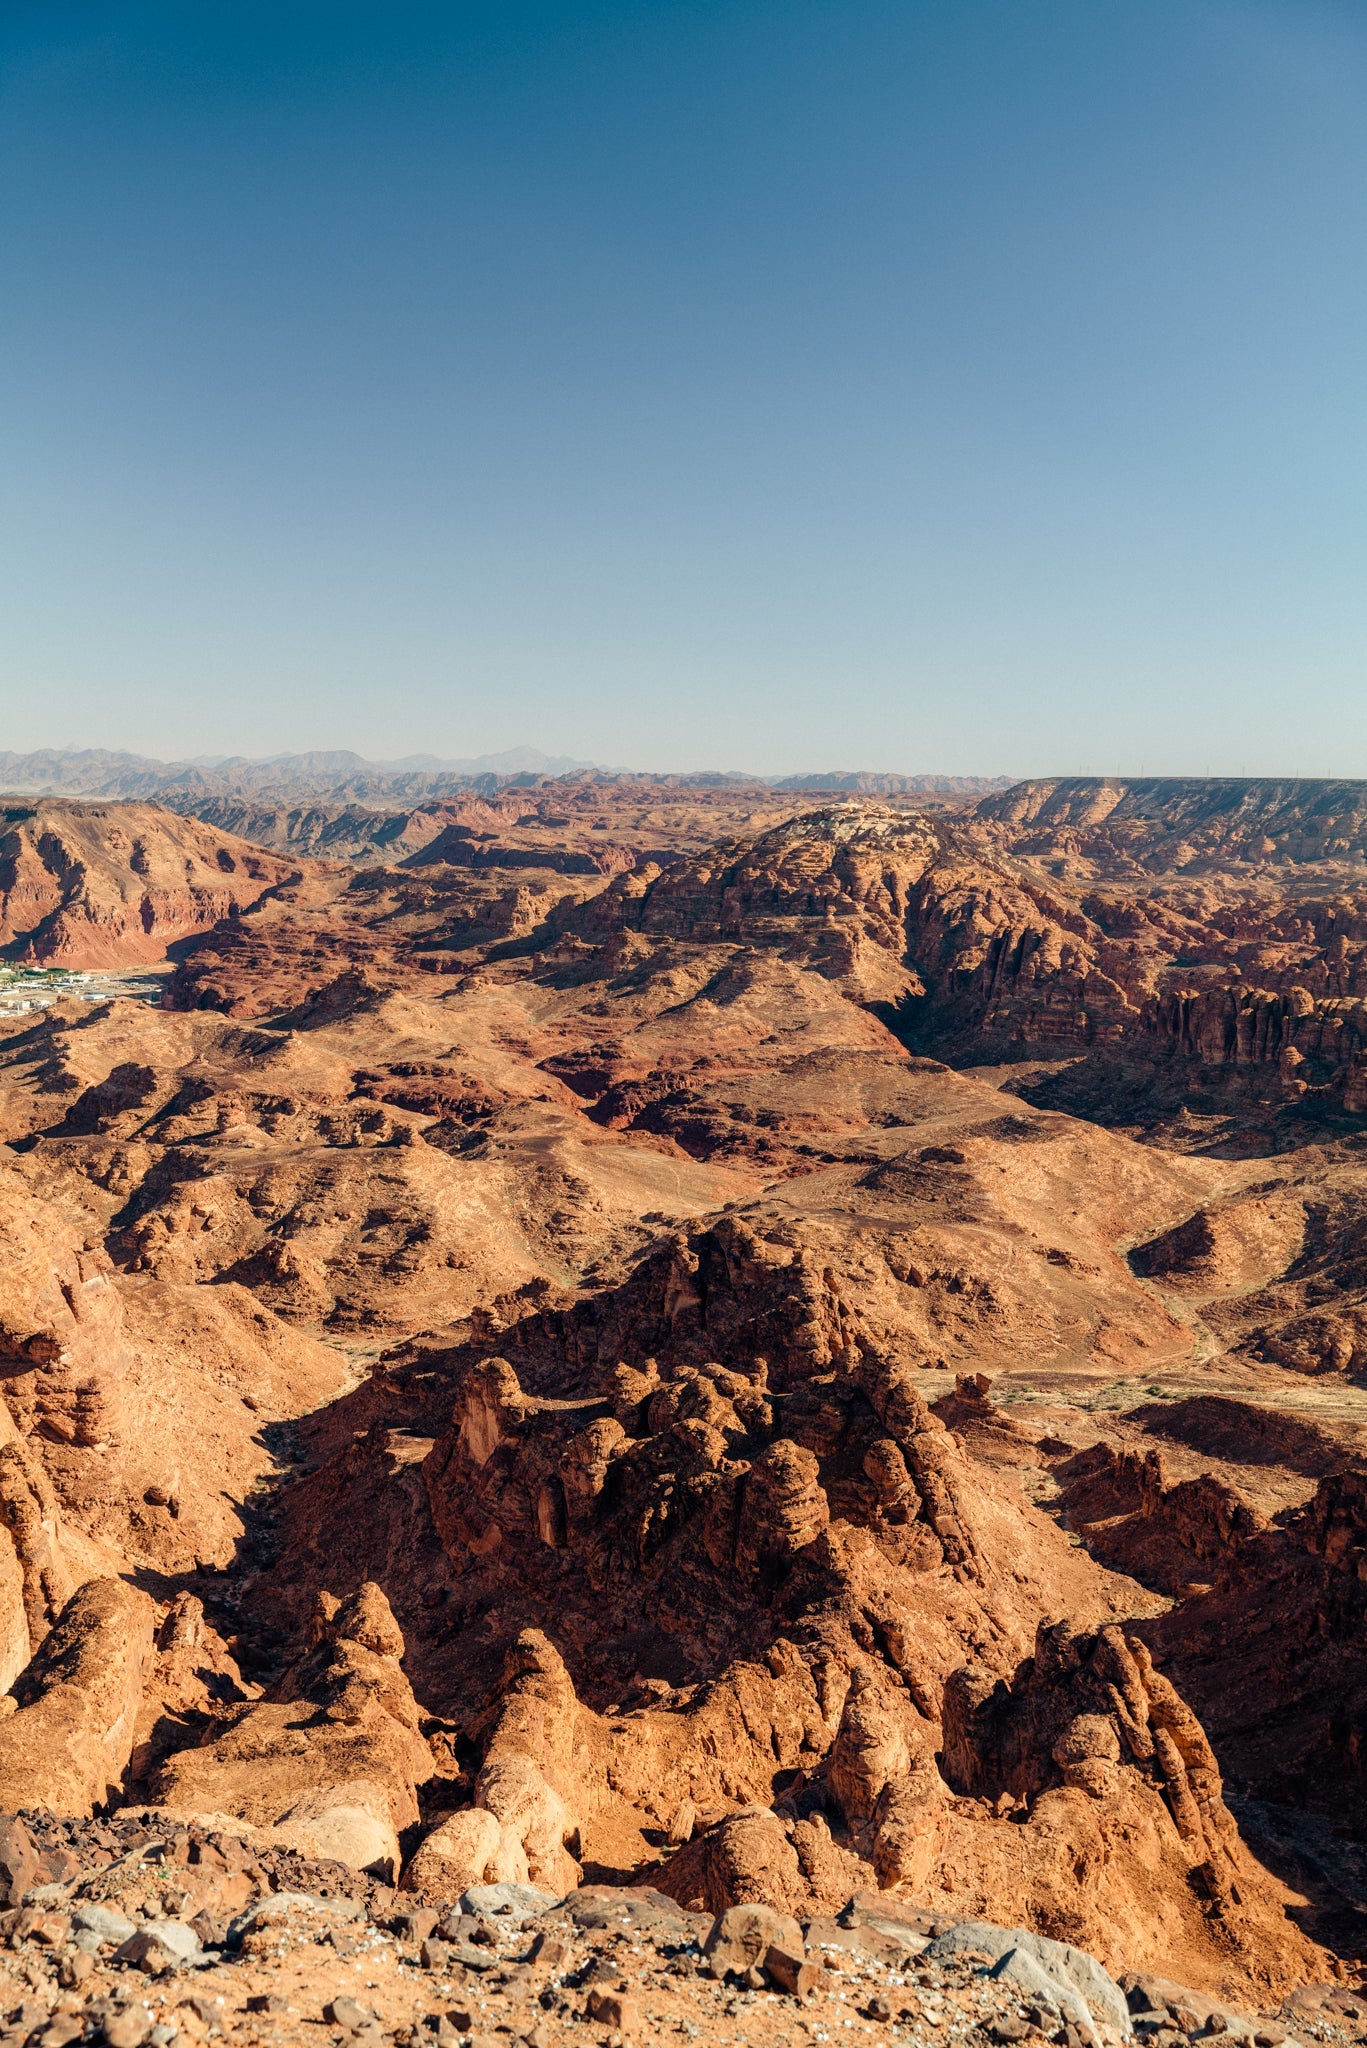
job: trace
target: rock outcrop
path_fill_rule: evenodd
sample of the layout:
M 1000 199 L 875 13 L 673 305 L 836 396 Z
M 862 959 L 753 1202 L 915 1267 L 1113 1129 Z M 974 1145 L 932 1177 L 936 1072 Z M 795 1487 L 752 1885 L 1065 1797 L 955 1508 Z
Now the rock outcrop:
M 1033 779 L 984 796 L 975 807 L 977 815 L 1008 827 L 1015 850 L 1037 857 L 1066 855 L 1109 871 L 1124 867 L 1167 874 L 1189 870 L 1226 877 L 1294 865 L 1333 869 L 1367 855 L 1367 781 L 1301 778 L 1153 778 L 1067 777 Z
M 1117 1452 L 1103 1443 L 1056 1466 L 1064 1511 L 1095 1556 L 1160 1591 L 1175 1594 L 1206 1585 L 1223 1573 L 1243 1547 L 1265 1529 L 1264 1518 L 1226 1481 L 1208 1472 L 1186 1481 L 1169 1481 L 1161 1450 Z
M 60 1815 L 84 1816 L 119 1792 L 132 1749 L 145 1676 L 151 1660 L 155 1611 L 149 1596 L 117 1580 L 91 1580 L 73 1595 L 13 1689 L 14 1711 L 0 1721 L 0 1812 L 43 1806 Z
M 530 1629 L 519 1636 L 510 1653 L 493 1712 L 494 1716 L 475 1786 L 475 1804 L 495 1817 L 503 1840 L 517 1843 L 530 1883 L 557 1895 L 574 1888 L 583 1873 L 572 1852 L 580 1847 L 581 1822 L 575 1811 L 579 1708 L 569 1676 L 549 1640 Z
M 73 1246 L 66 1219 L 31 1193 L 14 1173 L 0 1168 L 0 1363 L 4 1369 L 5 1404 L 16 1426 L 27 1436 L 85 1449 L 117 1443 L 123 1424 L 123 1398 L 128 1358 L 122 1303 L 111 1281 L 112 1264 L 101 1246 Z
M 1360 1646 L 1367 1613 L 1367 1474 L 1355 1469 L 1322 1478 L 1304 1509 L 1232 1546 L 1210 1574 L 1210 1587 L 1169 1614 L 1143 1623 L 1143 1637 L 1190 1699 L 1241 1788 L 1286 1805 L 1329 1813 L 1342 1825 L 1362 1826 L 1367 1818 L 1367 1789 L 1361 1731 L 1367 1720 L 1367 1661 Z
M 155 1803 L 175 1810 L 230 1815 L 275 1831 L 273 1838 L 315 1858 L 330 1858 L 356 1868 L 383 1867 L 396 1876 L 400 1860 L 398 1832 L 418 1819 L 416 1789 L 432 1772 L 432 1757 L 419 1732 L 419 1713 L 400 1665 L 404 1642 L 382 1592 L 370 1584 L 343 1602 L 323 1597 L 316 1621 L 317 1643 L 262 1700 L 222 1709 L 201 1745 L 169 1756 L 150 1786 Z

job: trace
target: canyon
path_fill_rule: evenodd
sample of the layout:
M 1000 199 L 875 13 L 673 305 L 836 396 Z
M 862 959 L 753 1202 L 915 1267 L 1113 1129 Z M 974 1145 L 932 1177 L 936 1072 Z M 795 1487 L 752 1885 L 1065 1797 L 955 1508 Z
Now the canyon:
M 1095 2000 L 1039 2020 L 994 2006 L 995 2039 L 1107 2040 L 1251 2014 L 1249 2038 L 1362 2038 L 1367 1902 L 1367 784 L 1087 780 L 850 790 L 574 772 L 436 790 L 274 786 L 218 769 L 190 795 L 18 794 L 2 802 L 0 948 L 16 964 L 157 969 L 159 1001 L 58 999 L 0 1022 L 0 1805 L 16 1827 L 9 1969 L 48 1978 L 29 1916 L 134 1891 L 139 1843 L 183 1870 L 210 1948 L 232 1919 L 288 1894 L 402 1923 L 415 1982 L 482 1983 L 477 1896 L 538 1914 L 581 1970 L 588 1930 L 637 1924 L 663 1955 L 730 1954 L 736 2038 L 788 2028 L 766 2008 L 855 1929 L 893 1988 L 919 1955 L 942 1991 L 1003 1931 L 1092 1961 Z M 571 1996 L 569 1963 L 516 2033 L 535 2047 L 645 2026 Z M 918 2030 L 884 1987 L 860 2027 Z M 268 1999 L 270 1944 L 242 1939 Z

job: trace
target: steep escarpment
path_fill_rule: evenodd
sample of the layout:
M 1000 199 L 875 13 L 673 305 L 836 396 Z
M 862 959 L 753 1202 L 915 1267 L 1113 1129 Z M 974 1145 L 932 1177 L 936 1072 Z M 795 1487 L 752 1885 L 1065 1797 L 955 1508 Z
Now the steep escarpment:
M 1207 870 L 1224 878 L 1241 870 L 1313 866 L 1319 872 L 1360 865 L 1367 856 L 1367 783 L 1360 780 L 1277 778 L 1112 778 L 1066 777 L 1029 780 L 980 799 L 976 815 L 1008 827 L 1013 852 L 1039 859 L 1091 864 L 1109 880 L 1126 870 L 1165 873 Z
M 933 920 L 948 974 L 936 987 L 943 1009 L 929 1029 L 947 1043 L 980 1031 L 988 1045 L 1081 1055 L 1095 1070 L 1076 1072 L 1057 1099 L 1096 1115 L 1110 1092 L 1130 1114 L 1173 1117 L 1186 1095 L 1201 1113 L 1241 1121 L 1246 1143 L 1281 1111 L 1362 1114 L 1366 920 L 1367 786 L 1357 782 L 1069 779 L 1025 783 L 982 801 L 963 835 L 996 874 L 964 868 Z
M 1304 899 L 1290 890 L 1230 900 L 1208 884 L 1175 884 L 1142 892 L 1096 887 L 1074 893 L 1026 872 L 1005 875 L 960 857 L 940 867 L 917 902 L 918 929 L 909 951 L 926 983 L 927 1000 L 912 1011 L 912 1037 L 940 1054 L 977 1059 L 1068 1058 L 1081 1063 L 1048 1097 L 1090 1113 L 1103 1112 L 1108 1090 L 1121 1113 L 1142 1121 L 1147 1104 L 1173 1115 L 1189 1097 L 1206 1113 L 1241 1112 L 1249 1136 L 1274 1124 L 1277 1110 L 1357 1117 L 1367 1106 L 1363 1045 L 1367 1042 L 1367 896 L 1351 890 Z
M 1242 1789 L 1281 1804 L 1316 1809 L 1355 1831 L 1367 1820 L 1367 1784 L 1362 1753 L 1362 1730 L 1367 1717 L 1367 1677 L 1362 1648 L 1367 1596 L 1367 1472 L 1360 1466 L 1322 1478 L 1306 1505 L 1280 1526 L 1260 1527 L 1244 1514 L 1211 1549 L 1202 1594 L 1148 1627 L 1149 1640 L 1206 1724 Z
M 14 957 L 78 968 L 121 966 L 163 959 L 169 945 L 242 911 L 296 871 L 296 866 L 262 849 L 151 804 L 94 804 L 45 799 L 0 804 L 0 944 Z

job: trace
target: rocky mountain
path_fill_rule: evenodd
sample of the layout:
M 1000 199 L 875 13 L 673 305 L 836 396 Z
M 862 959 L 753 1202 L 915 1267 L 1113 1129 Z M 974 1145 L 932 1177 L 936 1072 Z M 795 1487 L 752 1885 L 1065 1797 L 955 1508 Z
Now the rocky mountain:
M 192 814 L 215 828 L 231 831 L 277 852 L 415 869 L 458 866 L 504 869 L 527 868 L 606 876 L 653 862 L 659 865 L 713 843 L 719 835 L 747 830 L 790 814 L 796 804 L 760 786 L 722 782 L 694 785 L 647 778 L 576 776 L 480 793 L 471 791 L 384 810 L 356 802 L 268 803 L 240 796 L 196 797 Z
M 495 789 L 503 782 L 596 771 L 595 764 L 518 747 L 502 753 L 448 760 L 421 753 L 390 762 L 372 762 L 350 750 L 318 750 L 260 758 L 240 756 L 205 756 L 170 763 L 151 757 L 100 749 L 46 749 L 28 753 L 0 751 L 0 785 L 19 792 L 133 799 L 205 796 L 237 792 L 277 798 L 346 797 L 392 790 L 416 793 L 440 786 L 450 793 L 477 787 Z
M 798 778 L 768 786 L 739 777 L 711 778 L 575 775 L 426 800 L 414 806 L 386 809 L 324 801 L 278 805 L 237 796 L 168 798 L 205 822 L 282 853 L 295 851 L 367 864 L 415 866 L 445 863 L 611 874 L 701 851 L 723 837 L 751 831 L 806 810 L 813 790 L 873 786 L 906 809 L 971 810 L 978 789 L 957 787 L 956 779 L 849 776 Z
M 348 750 L 321 750 L 267 757 L 207 756 L 179 763 L 99 749 L 42 750 L 28 754 L 0 751 L 0 787 L 31 794 L 156 799 L 194 815 L 201 803 L 218 799 L 294 805 L 304 802 L 410 804 L 475 792 L 490 796 L 507 786 L 535 788 L 544 783 L 591 781 L 614 793 L 623 784 L 628 798 L 641 790 L 688 793 L 737 786 L 751 790 L 816 791 L 972 799 L 1007 787 L 1010 778 L 880 774 L 840 771 L 778 778 L 720 773 L 641 775 L 520 747 L 475 757 L 448 760 L 421 753 L 386 762 L 371 761 Z
M 128 1974 L 186 1941 L 225 2001 L 176 2025 L 260 2029 L 240 2000 L 292 1996 L 310 2027 L 355 1959 L 372 2000 L 333 2032 L 459 2039 L 503 2026 L 532 2042 L 720 2026 L 755 2043 L 852 2021 L 929 2040 L 937 2010 L 992 2039 L 1116 2044 L 1133 2033 L 1358 2039 L 1366 1886 L 1361 1592 L 1367 1435 L 1367 1108 L 1354 1095 L 1355 927 L 1341 804 L 1321 857 L 1257 855 L 1220 794 L 1052 785 L 968 809 L 859 798 L 792 811 L 771 792 L 582 783 L 403 812 L 383 862 L 241 854 L 242 841 L 147 806 L 60 804 L 21 841 L 47 873 L 133 877 L 161 862 L 213 847 L 245 891 L 181 941 L 160 1007 L 113 999 L 0 1019 L 0 1496 L 1 1806 L 28 1815 L 11 1855 L 14 1963 L 52 2028 L 68 1950 L 93 1955 L 79 2021 L 122 2048 Z M 1201 991 L 1234 1007 L 1234 1035 L 1164 1025 Z M 76 1948 L 105 1899 L 136 1909 L 118 1946 Z M 1263 837 L 1291 846 L 1290 796 L 1259 798 Z M 107 918 L 112 951 L 163 935 Z M 1204 829 L 1200 873 L 1172 862 Z
M 0 800 L 0 945 L 10 958 L 82 969 L 161 961 L 169 946 L 257 903 L 265 892 L 298 871 L 297 867 L 252 844 L 180 817 L 153 804 L 94 805 L 45 799 L 30 803 Z
M 1075 777 L 1023 782 L 981 800 L 978 815 L 1007 825 L 1015 852 L 1074 864 L 1097 863 L 1111 881 L 1133 873 L 1266 872 L 1314 864 L 1325 880 L 1338 869 L 1360 876 L 1367 853 L 1367 782 L 1350 780 L 1159 778 L 1128 780 Z
M 795 775 L 774 780 L 768 785 L 778 790 L 873 796 L 907 796 L 923 798 L 946 798 L 975 803 L 986 794 L 1012 787 L 1009 777 L 930 775 L 904 775 L 859 771 L 836 771 Z
M 925 929 L 912 946 L 926 982 L 925 1041 L 963 1057 L 1004 1062 L 1040 1057 L 1051 1064 L 1036 1098 L 1141 1129 L 1162 1126 L 1170 1143 L 1261 1146 L 1269 1126 L 1294 1135 L 1317 1123 L 1348 1130 L 1367 1103 L 1363 1070 L 1367 869 L 1367 784 L 1344 782 L 1067 782 L 1026 784 L 980 804 L 924 904 Z

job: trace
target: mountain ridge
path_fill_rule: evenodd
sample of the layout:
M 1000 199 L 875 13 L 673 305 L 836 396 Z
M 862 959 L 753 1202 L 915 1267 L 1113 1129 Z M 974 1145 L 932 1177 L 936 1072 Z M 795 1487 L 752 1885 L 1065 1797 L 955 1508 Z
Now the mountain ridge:
M 865 794 L 986 794 L 1009 787 L 1011 778 L 837 770 L 776 777 L 739 771 L 647 772 L 618 768 L 525 747 L 454 760 L 419 753 L 387 761 L 374 761 L 348 750 L 316 750 L 259 757 L 241 755 L 201 756 L 175 761 L 107 749 L 39 749 L 26 754 L 0 750 L 0 788 L 23 794 L 126 798 L 186 799 L 173 807 L 185 809 L 194 797 L 250 793 L 256 796 L 358 798 L 385 793 L 396 797 L 461 793 L 539 781 L 586 777 L 654 782 L 660 786 L 729 784 L 781 790 L 842 789 Z

